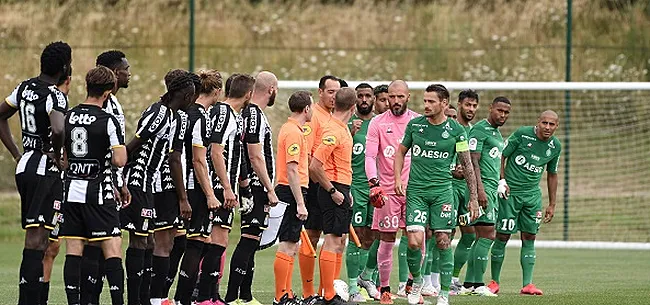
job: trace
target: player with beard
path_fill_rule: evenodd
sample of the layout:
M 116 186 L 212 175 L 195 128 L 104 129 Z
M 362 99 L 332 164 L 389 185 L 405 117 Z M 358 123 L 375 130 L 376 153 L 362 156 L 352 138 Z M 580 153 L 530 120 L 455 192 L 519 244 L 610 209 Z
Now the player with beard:
M 352 167 L 352 180 L 351 191 L 353 200 L 352 225 L 361 243 L 360 249 L 352 240 L 348 240 L 346 251 L 346 265 L 350 297 L 349 302 L 366 302 L 365 298 L 360 292 L 357 282 L 358 277 L 366 265 L 369 259 L 374 262 L 372 269 L 376 269 L 376 253 L 378 246 L 378 234 L 371 230 L 373 211 L 374 207 L 369 203 L 369 188 L 365 171 L 365 151 L 366 137 L 369 123 L 374 116 L 373 111 L 375 100 L 372 87 L 366 83 L 361 83 L 355 88 L 357 97 L 356 112 L 348 122 L 348 126 L 353 136 Z
M 42 52 L 40 60 L 40 75 L 20 83 L 0 106 L 0 139 L 17 163 L 15 176 L 17 188 L 21 198 L 21 224 L 25 232 L 25 240 L 20 268 L 19 297 L 18 304 L 39 304 L 41 292 L 44 287 L 40 280 L 43 275 L 43 266 L 44 252 L 48 246 L 48 236 L 55 228 L 61 203 L 63 196 L 63 188 L 61 178 L 61 156 L 64 137 L 64 117 L 68 107 L 67 97 L 55 86 L 59 81 L 67 76 L 71 67 L 71 47 L 66 43 L 60 41 L 48 44 Z M 8 121 L 16 112 L 19 112 L 22 134 L 23 154 L 13 140 Z
M 388 96 L 388 85 L 378 85 L 380 86 L 375 87 L 373 91 L 375 97 L 374 110 L 375 114 L 379 115 L 383 113 L 389 109 Z
M 370 202 L 375 206 L 372 229 L 379 231 L 380 239 L 377 256 L 380 276 L 381 295 L 370 278 L 372 274 L 366 269 L 359 277 L 358 283 L 367 290 L 372 298 L 380 298 L 381 304 L 393 304 L 389 283 L 392 266 L 393 248 L 397 232 L 401 228 L 405 228 L 405 197 L 395 194 L 393 163 L 396 150 L 398 148 L 408 122 L 419 115 L 413 111 L 408 109 L 408 103 L 410 96 L 408 85 L 403 80 L 394 80 L 390 85 L 388 90 L 390 110 L 374 118 L 369 124 L 366 143 L 365 170 L 370 187 Z M 402 175 L 403 185 L 407 185 L 410 162 L 410 156 L 406 156 L 404 168 Z M 406 239 L 400 242 L 407 243 Z
M 267 108 L 274 105 L 278 89 L 277 78 L 272 72 L 262 71 L 256 76 L 253 94 L 249 104 L 242 111 L 243 124 L 244 160 L 250 164 L 246 173 L 242 172 L 242 177 L 250 180 L 249 185 L 245 187 L 240 186 L 241 237 L 231 257 L 227 294 L 224 299 L 227 304 L 237 300 L 246 305 L 262 305 L 252 295 L 251 289 L 253 278 L 255 254 L 259 246 L 261 234 L 268 227 L 268 214 L 270 206 L 277 206 L 278 200 L 273 185 L 273 178 L 275 173 L 272 140 L 272 130 L 268 119 L 263 111 Z M 252 195 L 253 201 L 247 200 Z
M 474 227 L 469 225 L 464 215 L 468 214 L 467 205 L 469 193 L 464 178 L 463 166 L 456 160 L 453 173 L 455 178 L 452 182 L 454 193 L 454 202 L 458 217 L 458 226 L 460 227 L 461 237 L 455 250 L 454 255 L 454 269 L 452 275 L 452 293 L 459 293 L 462 286 L 459 280 L 459 275 L 463 266 L 467 261 L 471 247 L 475 240 L 476 236 Z M 479 106 L 479 94 L 470 89 L 461 91 L 458 96 L 458 115 L 456 119 L 459 124 L 463 126 L 468 135 L 472 126 L 471 122 L 475 116 Z M 472 265 L 467 267 L 468 270 L 473 270 L 473 261 L 471 261 Z

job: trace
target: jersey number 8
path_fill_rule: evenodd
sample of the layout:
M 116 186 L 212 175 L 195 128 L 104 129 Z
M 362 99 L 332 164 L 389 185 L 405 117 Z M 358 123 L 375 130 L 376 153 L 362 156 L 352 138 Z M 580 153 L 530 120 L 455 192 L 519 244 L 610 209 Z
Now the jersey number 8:
M 83 127 L 76 127 L 72 129 L 71 135 L 72 147 L 72 152 L 75 157 L 85 157 L 88 152 L 88 142 L 87 144 L 88 137 L 87 130 Z

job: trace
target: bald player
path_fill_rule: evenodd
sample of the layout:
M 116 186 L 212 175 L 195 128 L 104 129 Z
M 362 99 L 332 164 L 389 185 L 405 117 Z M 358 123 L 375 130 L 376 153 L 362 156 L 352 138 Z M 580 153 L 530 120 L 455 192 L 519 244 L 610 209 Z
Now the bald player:
M 538 295 L 544 294 L 532 282 L 533 271 L 536 258 L 534 243 L 541 222 L 548 223 L 553 219 L 555 209 L 558 178 L 557 174 L 561 150 L 560 141 L 553 135 L 558 126 L 559 119 L 557 113 L 551 110 L 547 110 L 540 115 L 536 126 L 524 126 L 519 128 L 508 138 L 501 158 L 500 179 L 497 190 L 499 201 L 499 209 L 496 228 L 497 234 L 491 253 L 491 265 L 492 281 L 488 286 L 494 294 L 499 292 L 500 274 L 505 255 L 505 248 L 510 236 L 518 231 L 521 232 L 521 241 L 520 260 L 523 278 L 521 294 Z M 547 174 L 547 183 L 549 202 L 542 220 L 542 196 L 539 184 L 545 170 Z

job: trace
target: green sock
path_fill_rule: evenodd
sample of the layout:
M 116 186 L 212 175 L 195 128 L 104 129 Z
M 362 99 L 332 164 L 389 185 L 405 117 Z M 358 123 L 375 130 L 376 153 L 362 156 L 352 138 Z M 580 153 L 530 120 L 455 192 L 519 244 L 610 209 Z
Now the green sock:
M 475 251 L 474 280 L 477 283 L 484 283 L 483 279 L 487 266 L 489 258 L 489 254 L 491 246 L 493 242 L 492 240 L 485 238 L 479 238 Z
M 436 274 L 440 273 L 440 262 L 441 264 L 440 258 L 440 254 L 438 250 L 439 250 L 436 246 L 435 240 L 432 240 L 431 247 L 430 246 L 431 255 L 431 259 L 430 257 L 431 262 L 430 266 L 431 268 L 430 273 L 432 274 Z
M 360 250 L 353 241 L 349 241 L 346 250 L 346 258 L 345 260 L 347 273 L 349 281 L 348 280 L 349 290 L 351 294 L 358 292 L 357 281 L 359 266 L 359 258 Z
M 369 250 L 363 249 L 364 248 L 359 248 L 359 257 L 358 274 L 362 274 L 360 273 L 364 270 L 367 263 L 368 258 L 369 254 Z
M 473 243 L 477 235 L 473 234 L 463 234 L 460 239 L 455 250 L 454 255 L 454 264 L 453 277 L 459 277 L 461 271 L 463 266 L 468 260 L 469 253 Z
M 422 254 L 421 249 L 412 249 L 409 247 L 407 251 L 407 256 L 408 268 L 415 282 L 416 277 L 417 278 L 422 278 L 421 270 L 422 262 Z
M 400 238 L 400 243 L 398 249 L 398 272 L 399 282 L 406 282 L 408 279 L 409 271 L 407 259 L 408 239 L 405 235 Z
M 534 240 L 522 240 L 522 245 L 520 255 L 520 263 L 522 268 L 523 280 L 523 285 L 522 287 L 532 283 L 533 272 L 536 258 L 536 253 L 534 244 Z
M 368 251 L 368 255 L 364 270 L 361 274 L 361 278 L 366 279 L 371 279 L 374 275 L 374 274 L 377 270 L 377 253 L 379 245 L 379 240 L 375 240 Z
M 428 260 L 427 269 L 425 274 L 431 274 L 433 271 L 435 265 L 433 265 L 438 263 L 434 260 L 437 254 L 437 250 L 435 240 L 435 236 L 431 241 L 430 243 L 427 243 L 427 248 Z
M 491 268 L 491 277 L 495 282 L 500 283 L 500 274 L 505 256 L 505 252 L 506 242 L 502 241 L 498 239 L 495 239 L 494 243 L 491 250 L 491 262 L 490 260 Z
M 450 286 L 452 278 L 452 273 L 454 265 L 453 260 L 454 262 L 453 255 L 451 248 L 449 248 L 442 250 L 436 248 L 439 255 L 440 261 L 439 266 L 440 264 L 440 283 L 441 287 L 440 294 L 446 297 L 450 296 L 449 295 Z
M 421 271 L 423 276 L 425 276 L 430 275 L 431 271 L 430 262 L 431 257 L 432 259 L 432 255 L 429 247 L 432 239 L 428 239 L 425 243 L 425 255 L 424 259 L 422 263 Z
M 470 283 L 474 283 L 475 279 L 474 274 L 474 265 L 475 265 L 474 261 L 475 249 L 477 245 L 477 241 L 474 241 L 470 247 L 468 254 L 466 272 L 464 282 Z
M 373 274 L 372 276 L 373 280 L 373 282 L 377 285 L 379 285 L 380 281 L 379 280 L 379 271 L 380 270 L 376 269 Z

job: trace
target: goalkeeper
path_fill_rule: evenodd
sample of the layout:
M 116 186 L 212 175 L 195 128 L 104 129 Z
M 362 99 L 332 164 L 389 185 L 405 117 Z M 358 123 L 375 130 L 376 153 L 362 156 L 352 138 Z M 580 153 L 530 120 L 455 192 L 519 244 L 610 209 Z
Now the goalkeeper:
M 554 111 L 546 110 L 540 116 L 536 126 L 523 126 L 516 130 L 508 139 L 502 155 L 499 186 L 497 190 L 499 197 L 499 210 L 496 229 L 497 233 L 491 254 L 491 272 L 493 281 L 492 285 L 498 290 L 501 268 L 504 260 L 506 244 L 512 234 L 520 230 L 522 243 L 520 255 L 520 263 L 522 268 L 523 284 L 520 294 L 542 295 L 542 291 L 532 283 L 532 278 L 536 255 L 534 244 L 539 227 L 542 220 L 542 196 L 539 184 L 545 168 L 547 172 L 547 181 L 549 204 L 545 211 L 543 220 L 546 224 L 551 221 L 554 215 L 556 202 L 557 180 L 557 172 L 561 150 L 560 141 L 553 135 L 558 126 L 558 116 Z

